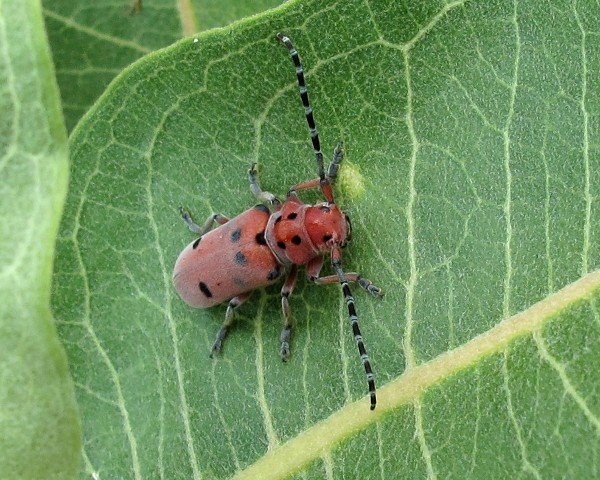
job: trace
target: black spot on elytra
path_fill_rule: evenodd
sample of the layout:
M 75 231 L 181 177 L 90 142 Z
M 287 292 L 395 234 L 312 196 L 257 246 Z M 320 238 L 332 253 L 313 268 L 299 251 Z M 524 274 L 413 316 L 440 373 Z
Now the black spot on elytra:
M 202 293 L 208 298 L 210 298 L 212 297 L 212 293 L 205 283 L 204 282 L 200 282 L 199 284 L 199 288 Z
M 230 237 L 232 242 L 238 242 L 241 236 L 241 229 L 239 228 L 232 232 Z
M 327 234 L 323 236 L 323 240 L 324 242 L 328 242 L 330 239 L 331 241 L 332 235 Z
M 247 282 L 241 278 L 239 277 L 235 277 L 234 276 L 233 281 L 236 286 L 244 288 L 247 287 Z
M 296 235 L 294 236 L 293 236 L 291 240 L 294 245 L 300 245 L 302 241 L 300 237 L 301 236 Z
M 277 265 L 274 269 L 270 271 L 267 277 L 267 280 L 273 280 L 277 278 L 280 275 L 281 269 L 280 265 Z
M 286 249 L 286 246 L 284 242 L 282 241 L 278 241 L 277 244 L 278 247 L 282 249 Z
M 266 245 L 265 235 L 265 231 L 262 231 L 257 234 L 256 234 L 255 238 L 256 242 L 260 245 Z
M 197 240 L 196 239 L 192 245 L 192 248 L 195 249 L 197 248 L 202 238 L 203 237 L 199 237 Z
M 235 263 L 239 265 L 244 265 L 247 263 L 247 259 L 245 255 L 240 251 L 235 254 L 234 259 Z
M 254 208 L 258 210 L 266 213 L 270 213 L 270 211 L 268 207 L 262 204 L 257 204 Z
M 290 213 L 287 217 L 287 219 L 292 220 L 296 219 L 297 217 L 297 213 L 293 212 L 294 213 Z

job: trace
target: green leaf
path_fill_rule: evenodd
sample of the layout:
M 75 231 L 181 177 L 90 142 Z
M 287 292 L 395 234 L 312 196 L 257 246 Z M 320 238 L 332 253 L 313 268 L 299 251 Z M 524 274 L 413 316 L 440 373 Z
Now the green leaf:
M 78 0 L 44 0 L 44 16 L 54 60 L 68 129 L 72 130 L 79 119 L 90 107 L 105 89 L 111 80 L 125 67 L 142 56 L 154 50 L 168 45 L 181 38 L 181 25 L 175 1 L 151 3 L 138 14 L 132 12 L 133 1 L 125 0 L 118 2 L 93 2 Z
M 58 339 L 50 312 L 50 286 L 53 264 L 54 246 L 67 185 L 67 139 L 59 104 L 58 93 L 45 35 L 39 2 L 1 0 L 0 5 L 0 177 L 0 217 L 2 225 L 0 239 L 0 350 L 0 478 L 15 479 L 52 478 L 61 479 L 74 478 L 80 457 L 81 434 L 72 381 L 68 373 L 65 353 Z
M 62 229 L 53 302 L 68 349 L 84 416 L 86 472 L 120 478 L 371 478 L 452 477 L 506 478 L 508 472 L 535 478 L 590 478 L 596 476 L 600 407 L 596 399 L 600 318 L 596 306 L 600 292 L 599 265 L 597 196 L 600 41 L 594 30 L 600 11 L 595 1 L 545 5 L 531 2 L 420 2 L 409 7 L 393 2 L 293 2 L 227 28 L 202 34 L 145 57 L 119 76 L 72 134 L 73 181 Z M 379 385 L 379 407 L 369 412 L 365 376 L 348 323 L 346 305 L 336 286 L 317 287 L 300 278 L 290 300 L 294 321 L 291 361 L 283 365 L 278 355 L 281 324 L 279 286 L 259 291 L 236 312 L 236 322 L 218 360 L 207 356 L 227 306 L 194 311 L 177 298 L 170 277 L 177 254 L 194 238 L 178 216 L 178 206 L 189 207 L 199 223 L 216 211 L 232 217 L 255 203 L 248 186 L 246 169 L 257 161 L 263 188 L 283 196 L 290 186 L 317 175 L 291 59 L 273 37 L 279 30 L 289 35 L 300 52 L 324 151 L 329 155 L 340 138 L 347 149 L 335 195 L 354 223 L 353 241 L 344 252 L 344 267 L 365 275 L 386 290 L 381 302 L 354 288 L 362 330 Z M 224 253 L 214 252 L 215 269 Z
M 278 4 L 279 0 L 255 0 L 251 2 L 236 0 L 143 0 L 141 11 L 135 12 L 133 0 L 121 0 L 117 2 L 90 2 L 86 0 L 44 0 L 44 14 L 54 58 L 68 129 L 72 129 L 78 121 L 105 89 L 111 80 L 126 66 L 143 55 L 172 43 L 185 35 L 191 35 L 199 31 L 224 25 L 242 17 L 259 12 Z
M 238 0 L 191 0 L 197 23 L 198 31 L 207 30 L 211 28 L 221 27 L 240 19 L 247 17 L 277 6 L 286 0 L 254 0 L 250 2 Z

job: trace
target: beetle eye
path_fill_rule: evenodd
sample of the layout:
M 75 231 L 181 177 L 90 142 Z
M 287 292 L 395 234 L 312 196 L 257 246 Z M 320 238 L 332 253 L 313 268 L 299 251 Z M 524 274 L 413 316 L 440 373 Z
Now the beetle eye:
M 331 210 L 328 206 L 324 205 L 319 206 L 320 210 L 326 213 L 329 213 Z
M 345 219 L 347 226 L 347 233 L 345 243 L 351 240 L 352 236 L 352 227 L 350 219 L 348 215 L 346 213 L 345 215 Z

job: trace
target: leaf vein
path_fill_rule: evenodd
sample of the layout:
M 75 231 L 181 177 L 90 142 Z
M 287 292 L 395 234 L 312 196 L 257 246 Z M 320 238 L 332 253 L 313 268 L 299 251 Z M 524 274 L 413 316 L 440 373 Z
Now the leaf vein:
M 137 443 L 133 433 L 128 411 L 126 405 L 117 371 L 97 336 L 90 319 L 91 311 L 91 293 L 87 271 L 79 243 L 78 237 L 78 233 L 81 227 L 80 221 L 84 205 L 87 200 L 87 192 L 92 181 L 100 172 L 99 166 L 100 158 L 100 152 L 97 157 L 94 169 L 85 181 L 78 206 L 74 218 L 74 228 L 71 237 L 75 254 L 79 268 L 81 272 L 84 293 L 83 298 L 84 309 L 82 322 L 96 349 L 100 355 L 109 372 L 111 380 L 115 387 L 117 398 L 117 404 L 124 423 L 124 430 L 129 443 L 132 460 L 132 466 L 134 473 L 134 479 L 141 480 L 141 469 L 137 452 Z
M 405 79 L 407 90 L 407 99 L 406 122 L 411 142 L 411 155 L 409 161 L 409 192 L 408 201 L 406 206 L 408 257 L 409 255 L 410 272 L 406 292 L 405 323 L 405 330 L 403 340 L 403 344 L 406 361 L 406 369 L 412 369 L 416 364 L 415 355 L 412 346 L 412 330 L 414 325 L 413 314 L 413 302 L 418 280 L 416 249 L 414 207 L 417 192 L 415 186 L 417 156 L 419 149 L 419 145 L 413 121 L 413 93 L 410 70 L 410 56 L 408 51 L 404 52 L 405 75 Z
M 427 478 L 434 480 L 438 477 L 434 469 L 433 465 L 431 452 L 427 443 L 423 426 L 422 405 L 420 398 L 416 398 L 413 403 L 415 423 L 415 429 L 421 453 L 426 466 Z
M 598 431 L 598 435 L 600 435 L 600 419 L 593 413 L 580 393 L 576 390 L 568 376 L 565 366 L 552 356 L 548 350 L 544 339 L 539 329 L 538 329 L 533 332 L 533 337 L 538 349 L 541 358 L 553 368 L 558 375 L 562 382 L 566 393 L 572 398 L 591 424 Z
M 97 39 L 109 42 L 122 47 L 129 48 L 142 53 L 145 54 L 152 52 L 152 49 L 140 45 L 135 42 L 100 32 L 94 29 L 81 24 L 72 19 L 56 13 L 48 9 L 44 8 L 43 11 L 44 15 L 57 21 L 62 23 L 67 26 Z
M 512 241 L 512 222 L 511 215 L 512 193 L 512 175 L 510 163 L 511 159 L 511 149 L 510 130 L 514 113 L 517 91 L 519 68 L 521 43 L 519 26 L 517 16 L 517 0 L 513 1 L 513 15 L 511 20 L 513 24 L 515 32 L 515 59 L 509 109 L 503 133 L 504 145 L 504 167 L 506 175 L 505 184 L 506 191 L 503 209 L 506 223 L 506 237 L 504 253 L 506 268 L 506 272 L 504 280 L 503 307 L 503 315 L 505 319 L 510 316 L 510 300 L 512 277 L 512 257 L 511 253 Z
M 586 36 L 586 31 L 582 23 L 577 7 L 577 0 L 572 3 L 576 21 L 581 32 L 581 57 L 582 71 L 580 108 L 583 119 L 583 141 L 582 150 L 585 174 L 585 179 L 584 196 L 586 204 L 585 213 L 585 220 L 583 236 L 583 244 L 581 273 L 586 274 L 589 268 L 589 252 L 591 245 L 591 226 L 592 206 L 593 198 L 591 194 L 591 178 L 589 152 L 589 115 L 586 107 L 587 89 L 587 79 L 588 71 L 587 67 Z
M 263 315 L 264 309 L 267 299 L 266 294 L 262 290 L 259 309 L 256 316 L 254 335 L 256 343 L 256 348 L 255 363 L 257 379 L 257 392 L 256 396 L 262 415 L 268 442 L 268 450 L 272 450 L 280 444 L 279 440 L 276 432 L 274 428 L 270 410 L 267 401 L 265 393 L 264 353 L 264 348 L 262 336 Z
M 521 459 L 523 463 L 523 470 L 524 470 L 532 474 L 536 479 L 541 480 L 541 475 L 535 466 L 531 464 L 528 458 L 527 448 L 523 439 L 522 432 L 513 407 L 512 400 L 512 396 L 509 385 L 508 362 L 508 353 L 506 349 L 504 351 L 502 367 L 503 383 L 503 388 L 505 392 L 507 405 L 507 412 L 515 431 L 521 454 Z
M 146 192 L 149 224 L 152 231 L 158 260 L 162 273 L 167 319 L 173 346 L 173 351 L 181 408 L 181 414 L 184 426 L 186 444 L 194 479 L 198 480 L 202 478 L 194 448 L 187 398 L 185 391 L 183 373 L 178 345 L 179 341 L 175 322 L 172 313 L 170 282 L 170 276 L 167 271 L 160 239 L 159 229 L 154 214 L 154 202 L 152 190 L 153 175 L 152 156 L 158 136 L 162 130 L 166 121 L 172 112 L 178 110 L 181 98 L 166 110 L 163 114 L 153 133 L 145 158 L 147 169 Z
M 314 460 L 352 434 L 371 425 L 398 407 L 412 403 L 419 399 L 424 391 L 440 381 L 471 365 L 482 358 L 498 352 L 517 338 L 531 334 L 548 320 L 574 303 L 588 298 L 600 288 L 600 271 L 595 271 L 551 295 L 522 312 L 504 320 L 492 328 L 459 347 L 440 355 L 427 363 L 406 371 L 394 380 L 379 388 L 379 400 L 377 409 L 367 415 L 368 403 L 367 397 L 346 405 L 326 419 L 316 424 L 275 449 L 267 452 L 262 458 L 233 477 L 236 480 L 261 478 L 265 480 L 285 478 L 308 463 Z M 599 421 L 596 428 L 600 428 Z

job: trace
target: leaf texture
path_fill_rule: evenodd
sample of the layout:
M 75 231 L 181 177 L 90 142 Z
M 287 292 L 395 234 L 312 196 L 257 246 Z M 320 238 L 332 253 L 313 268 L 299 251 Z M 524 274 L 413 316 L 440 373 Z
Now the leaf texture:
M 0 386 L 0 478 L 13 479 L 72 479 L 80 466 L 81 431 L 72 382 L 68 372 L 65 352 L 59 341 L 50 312 L 50 290 L 55 242 L 61 212 L 66 194 L 68 172 L 67 140 L 39 3 L 1 0 L 0 8 L 0 229 Z
M 403 3 L 371 0 L 343 2 L 294 2 L 223 29 L 201 34 L 146 56 L 119 76 L 72 134 L 73 181 L 61 234 L 53 303 L 69 354 L 84 417 L 86 471 L 112 477 L 217 479 L 248 476 L 273 456 L 281 469 L 258 470 L 268 478 L 507 478 L 590 478 L 597 474 L 598 426 L 597 378 L 598 340 L 597 283 L 579 291 L 560 309 L 551 299 L 565 286 L 589 282 L 598 266 L 598 130 L 599 10 L 597 2 L 469 1 Z M 343 139 L 347 152 L 336 189 L 338 201 L 353 220 L 354 236 L 343 260 L 347 269 L 360 272 L 385 289 L 384 300 L 374 301 L 355 288 L 361 325 L 380 388 L 380 409 L 370 414 L 365 398 L 366 383 L 338 287 L 317 287 L 301 279 L 291 298 L 294 326 L 291 361 L 283 365 L 278 354 L 281 318 L 278 286 L 257 293 L 236 312 L 236 323 L 218 360 L 207 356 L 226 307 L 192 311 L 179 300 L 170 282 L 175 257 L 193 238 L 179 217 L 177 207 L 188 206 L 199 223 L 215 211 L 232 217 L 255 203 L 244 172 L 257 161 L 263 189 L 283 195 L 291 185 L 317 176 L 292 64 L 285 49 L 273 39 L 280 30 L 291 37 L 302 56 L 312 104 L 325 153 Z M 454 354 L 541 301 L 549 310 L 529 327 L 475 354 L 459 368 L 450 368 Z M 284 447 L 328 421 L 354 412 L 361 417 L 357 429 L 334 423 L 320 445 L 306 443 L 295 465 Z M 407 397 L 407 379 L 440 363 L 441 374 Z
M 279 3 L 273 0 L 263 0 L 250 2 L 235 0 L 141 0 L 141 11 L 136 11 L 134 0 L 122 0 L 118 2 L 90 2 L 82 0 L 44 0 L 44 14 L 56 67 L 56 73 L 61 93 L 68 130 L 72 130 L 82 115 L 89 109 L 111 81 L 123 68 L 147 53 L 170 44 L 185 35 L 191 35 L 199 31 L 225 25 L 240 18 L 262 11 Z

